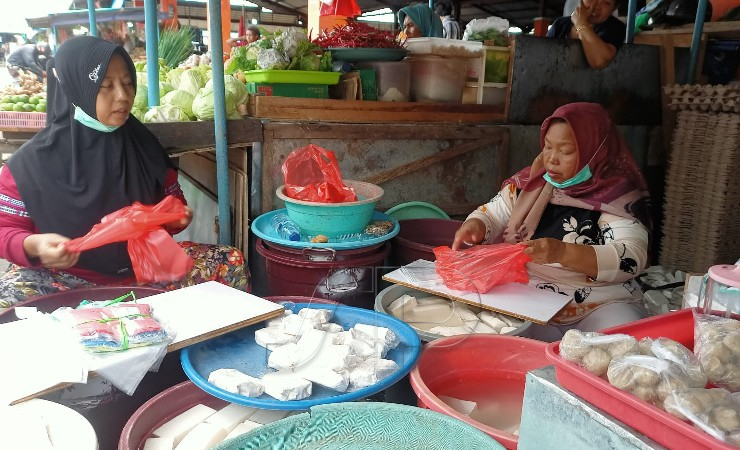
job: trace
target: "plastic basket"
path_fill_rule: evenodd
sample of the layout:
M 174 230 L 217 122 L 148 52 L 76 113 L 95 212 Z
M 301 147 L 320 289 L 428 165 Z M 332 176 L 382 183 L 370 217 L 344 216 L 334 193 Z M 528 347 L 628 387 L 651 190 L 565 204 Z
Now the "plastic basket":
M 267 83 L 287 83 L 310 84 L 323 84 L 330 85 L 337 84 L 341 75 L 339 72 L 305 71 L 297 70 L 253 70 L 244 72 L 246 82 Z
M 553 342 L 546 347 L 546 357 L 554 363 L 557 380 L 561 386 L 601 409 L 615 418 L 668 448 L 687 450 L 700 450 L 737 449 L 735 447 L 720 441 L 684 422 L 664 411 L 632 395 L 613 386 L 606 380 L 596 376 L 577 365 L 561 357 L 559 353 L 559 342 Z M 693 350 L 694 332 L 693 312 L 690 308 L 678 311 L 603 330 L 607 334 L 622 333 L 632 335 L 635 339 L 667 337 L 680 343 Z
M 16 128 L 41 129 L 45 127 L 46 123 L 46 113 L 28 112 L 0 111 L 0 128 Z

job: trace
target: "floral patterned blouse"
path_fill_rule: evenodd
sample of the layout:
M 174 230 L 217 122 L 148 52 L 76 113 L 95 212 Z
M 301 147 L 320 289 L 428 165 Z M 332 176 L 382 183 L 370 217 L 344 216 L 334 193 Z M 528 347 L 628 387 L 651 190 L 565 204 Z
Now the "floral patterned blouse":
M 531 285 L 541 289 L 546 289 L 571 297 L 572 301 L 551 321 L 556 324 L 570 324 L 580 320 L 598 307 L 615 302 L 639 302 L 643 296 L 641 290 L 634 278 L 644 270 L 648 263 L 648 231 L 640 222 L 605 213 L 566 206 L 548 204 L 532 239 L 553 238 L 566 242 L 593 246 L 597 257 L 598 273 L 595 279 L 557 264 L 527 264 Z M 467 217 L 481 219 L 486 225 L 486 233 L 483 243 L 499 243 L 519 193 L 514 186 L 507 185 L 495 197 Z

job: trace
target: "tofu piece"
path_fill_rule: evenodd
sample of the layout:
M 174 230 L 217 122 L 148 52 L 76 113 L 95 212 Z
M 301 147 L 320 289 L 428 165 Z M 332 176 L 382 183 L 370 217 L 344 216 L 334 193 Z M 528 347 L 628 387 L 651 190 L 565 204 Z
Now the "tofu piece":
M 298 316 L 311 320 L 315 320 L 318 319 L 321 324 L 325 324 L 331 320 L 333 316 L 333 312 L 328 309 L 304 308 L 298 312 Z
M 399 369 L 399 367 L 395 361 L 383 359 L 372 359 L 363 362 L 350 371 L 350 386 L 352 390 L 355 390 L 370 386 L 387 377 Z
M 347 370 L 356 366 L 362 362 L 362 358 L 358 357 L 350 346 L 346 345 L 329 345 L 324 347 L 319 355 L 314 359 L 328 369 L 336 371 Z
M 322 386 L 340 392 L 345 392 L 348 388 L 350 379 L 348 370 L 344 369 L 343 370 L 335 371 L 323 364 L 322 361 L 315 360 L 309 364 L 301 367 L 294 372 L 295 375 Z
M 145 441 L 144 445 L 143 450 L 174 450 L 174 438 L 156 438 L 149 438 Z
M 481 311 L 478 316 L 482 322 L 488 325 L 496 331 L 496 332 L 501 333 L 501 328 L 508 326 L 508 324 L 500 319 L 497 314 L 492 313 L 489 311 Z
M 208 382 L 220 388 L 232 393 L 242 395 L 248 397 L 259 397 L 264 391 L 262 384 L 260 380 L 243 373 L 236 369 L 222 368 L 209 373 Z
M 385 344 L 390 349 L 396 348 L 400 342 L 400 341 L 393 331 L 385 327 L 379 327 L 371 325 L 358 323 L 352 328 L 354 337 L 368 341 L 373 340 L 377 340 Z
M 292 342 L 295 342 L 296 336 L 284 333 L 280 327 L 276 326 L 277 327 L 271 327 L 259 329 L 255 331 L 255 340 L 257 344 L 272 351 L 275 347 Z
M 302 334 L 297 343 L 297 347 L 302 354 L 305 360 L 312 358 L 314 355 L 318 354 L 325 345 L 332 345 L 332 340 L 326 331 L 316 329 L 308 330 Z
M 507 327 L 503 327 L 500 332 L 500 334 L 504 334 L 512 332 L 516 330 L 517 328 L 518 327 L 508 326 Z
M 193 428 L 216 412 L 216 410 L 202 404 L 198 404 L 177 416 L 154 430 L 153 434 L 157 437 L 170 437 L 174 439 L 175 446 L 177 446 L 180 442 Z
M 459 399 L 442 395 L 439 395 L 438 398 L 456 411 L 462 414 L 469 416 L 474 411 L 477 406 L 476 402 Z
M 265 389 L 265 393 L 276 399 L 284 401 L 291 400 L 301 400 L 310 396 L 312 391 L 312 386 L 311 382 L 296 375 L 291 372 L 272 372 L 264 375 L 262 379 Z M 256 421 L 253 416 L 252 420 Z
M 290 411 L 282 410 L 272 410 L 258 409 L 257 412 L 248 420 L 251 422 L 263 425 L 265 425 L 287 417 L 290 413 Z
M 451 302 L 450 300 L 436 296 L 428 296 L 430 297 L 418 298 L 417 301 L 417 308 L 426 306 L 435 305 L 444 305 L 449 306 Z
M 225 430 L 217 425 L 206 422 L 202 422 L 193 428 L 182 440 L 175 448 L 175 450 L 207 450 L 219 443 L 225 438 L 227 434 Z
M 271 352 L 268 358 L 268 367 L 278 370 L 292 370 L 299 366 L 303 361 L 304 358 L 298 345 L 294 343 L 289 343 L 275 349 Z
M 284 310 L 283 315 L 270 319 L 265 322 L 266 327 L 280 327 L 282 322 L 284 318 L 288 316 L 293 315 L 293 311 L 288 309 Z
M 224 441 L 241 435 L 253 430 L 263 425 L 249 420 L 247 420 L 242 423 L 238 424 L 224 439 Z
M 465 325 L 471 332 L 475 333 L 494 334 L 498 334 L 497 330 L 493 328 L 479 319 L 475 321 L 466 322 Z
M 206 419 L 206 422 L 219 426 L 229 433 L 236 427 L 254 414 L 257 410 L 256 408 L 252 408 L 233 403 L 231 403 Z
M 332 340 L 332 343 L 336 345 L 342 345 L 346 344 L 346 342 L 350 341 L 353 339 L 352 335 L 350 331 L 342 331 L 331 336 Z
M 284 333 L 296 336 L 299 336 L 309 329 L 321 329 L 322 324 L 317 316 L 306 318 L 294 314 L 283 318 L 281 325 L 281 329 Z
M 439 326 L 433 327 L 428 331 L 430 332 L 444 337 L 453 336 L 464 335 L 472 333 L 472 330 L 468 327 L 452 327 Z
M 466 322 L 475 321 L 480 321 L 479 317 L 468 308 L 463 306 L 459 303 L 453 303 L 453 309 L 455 314 L 459 316 L 462 321 Z
M 341 325 L 334 323 L 330 322 L 322 325 L 322 330 L 327 332 L 330 333 L 339 333 L 345 331 L 343 327 Z
M 387 310 L 390 314 L 396 317 L 402 318 L 408 313 L 417 307 L 417 302 L 416 298 L 407 294 L 405 294 L 393 301 L 388 305 Z
M 352 338 L 345 341 L 345 345 L 348 345 L 354 353 L 362 360 L 373 357 L 382 358 L 386 355 L 388 348 L 381 342 L 377 340 L 373 340 L 369 342 L 365 340 L 362 340 L 353 336 Z

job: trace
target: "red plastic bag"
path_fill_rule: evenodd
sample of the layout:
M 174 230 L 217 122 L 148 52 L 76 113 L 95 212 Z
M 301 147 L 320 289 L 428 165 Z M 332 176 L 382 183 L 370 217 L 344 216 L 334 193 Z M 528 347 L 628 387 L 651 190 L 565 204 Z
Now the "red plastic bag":
M 333 151 L 326 150 L 313 144 L 294 151 L 288 156 L 282 166 L 285 183 L 285 193 L 288 197 L 299 200 L 326 203 L 337 203 L 357 201 L 357 197 L 352 189 L 344 185 L 338 165 Z
M 167 196 L 157 205 L 144 205 L 138 202 L 107 215 L 85 235 L 67 242 L 66 249 L 76 252 L 96 248 L 110 243 L 128 241 L 128 250 L 137 281 L 141 284 L 155 282 L 168 282 L 180 279 L 193 267 L 193 261 L 169 234 L 161 226 L 188 216 L 183 204 L 177 197 Z
M 335 15 L 353 18 L 362 14 L 362 12 L 355 0 L 321 0 L 320 5 L 320 16 L 328 16 Z
M 527 244 L 503 244 L 481 245 L 462 250 L 455 251 L 448 247 L 442 246 L 433 249 L 436 259 L 436 271 L 441 277 L 448 288 L 463 291 L 487 292 L 497 285 L 514 282 L 525 283 L 529 281 L 526 264 L 533 260 L 523 252 Z

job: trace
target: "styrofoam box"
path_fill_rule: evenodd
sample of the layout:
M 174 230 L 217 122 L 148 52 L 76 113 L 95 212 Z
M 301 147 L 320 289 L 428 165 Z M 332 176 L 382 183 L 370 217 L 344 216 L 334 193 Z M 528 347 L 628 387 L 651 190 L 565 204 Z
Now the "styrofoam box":
M 443 38 L 424 37 L 420 38 L 410 38 L 406 40 L 406 49 L 413 55 L 426 55 L 449 56 L 468 58 L 479 58 L 483 53 L 483 46 L 481 42 L 456 40 Z

